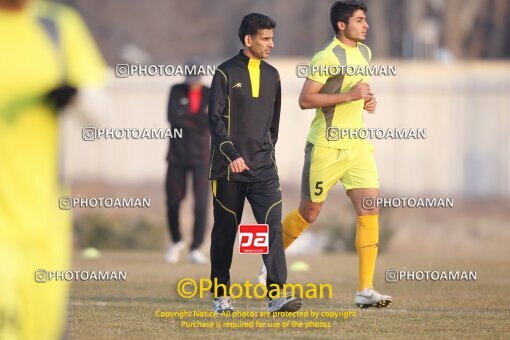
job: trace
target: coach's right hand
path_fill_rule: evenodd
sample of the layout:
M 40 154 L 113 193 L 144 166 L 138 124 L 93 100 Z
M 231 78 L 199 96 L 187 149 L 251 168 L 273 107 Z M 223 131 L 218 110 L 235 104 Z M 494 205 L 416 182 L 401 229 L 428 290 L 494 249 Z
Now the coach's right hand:
M 234 173 L 240 173 L 246 170 L 250 170 L 249 169 L 245 163 L 243 158 L 241 157 L 239 157 L 231 163 L 230 164 L 230 170 Z
M 350 98 L 351 96 L 351 101 L 368 98 L 370 95 L 370 87 L 368 83 L 363 83 L 361 79 L 360 81 L 353 86 L 349 92 Z

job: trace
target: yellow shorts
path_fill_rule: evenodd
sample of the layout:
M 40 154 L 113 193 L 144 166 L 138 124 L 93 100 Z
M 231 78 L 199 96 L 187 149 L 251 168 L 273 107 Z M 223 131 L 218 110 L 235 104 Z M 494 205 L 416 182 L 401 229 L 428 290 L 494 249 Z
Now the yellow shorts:
M 338 149 L 319 146 L 307 142 L 305 149 L 305 160 L 302 175 L 301 193 L 304 198 L 313 202 L 323 202 L 326 198 L 329 191 L 336 183 L 337 181 L 341 181 L 346 190 L 361 188 L 379 188 L 378 173 L 374 157 L 374 147 L 369 141 L 363 140 L 357 145 L 348 149 Z

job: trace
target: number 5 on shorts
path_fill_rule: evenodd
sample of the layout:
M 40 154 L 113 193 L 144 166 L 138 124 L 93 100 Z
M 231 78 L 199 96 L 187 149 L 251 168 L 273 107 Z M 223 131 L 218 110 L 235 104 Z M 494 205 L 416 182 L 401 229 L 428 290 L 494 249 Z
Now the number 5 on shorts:
M 323 186 L 322 188 L 323 181 L 320 181 L 316 182 L 315 190 L 316 189 L 318 189 L 314 192 L 315 196 L 320 196 L 323 192 Z

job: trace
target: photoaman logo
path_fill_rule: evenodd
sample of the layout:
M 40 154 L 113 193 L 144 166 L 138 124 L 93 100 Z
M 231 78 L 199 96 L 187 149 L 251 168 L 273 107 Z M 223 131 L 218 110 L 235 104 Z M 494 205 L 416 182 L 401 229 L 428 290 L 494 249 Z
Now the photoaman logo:
M 239 227 L 239 254 L 268 254 L 269 250 L 269 238 L 268 234 L 269 230 L 269 226 L 266 224 L 241 224 Z

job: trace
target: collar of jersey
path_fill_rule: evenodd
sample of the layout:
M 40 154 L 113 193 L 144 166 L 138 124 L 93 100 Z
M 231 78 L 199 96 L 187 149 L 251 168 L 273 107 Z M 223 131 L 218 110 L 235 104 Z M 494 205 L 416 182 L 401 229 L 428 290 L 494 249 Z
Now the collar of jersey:
M 335 36 L 333 39 L 337 45 L 338 45 L 345 49 L 352 49 L 350 50 L 358 49 L 358 47 L 359 43 L 358 42 L 356 47 L 352 47 L 347 45 L 343 43 Z
M 250 64 L 255 64 L 259 65 L 261 62 L 261 60 L 259 59 L 254 59 L 250 58 L 244 54 L 244 52 L 242 48 L 237 56 L 239 57 L 247 64 L 252 63 Z

